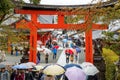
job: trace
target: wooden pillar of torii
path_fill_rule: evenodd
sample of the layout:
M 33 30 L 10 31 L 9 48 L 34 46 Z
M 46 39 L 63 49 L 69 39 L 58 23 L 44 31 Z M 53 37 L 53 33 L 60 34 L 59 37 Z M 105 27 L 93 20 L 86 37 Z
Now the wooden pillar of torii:
M 69 30 L 71 26 L 75 26 L 74 30 L 83 29 L 87 29 L 89 24 L 84 23 L 78 24 L 65 24 L 64 19 L 65 15 L 72 15 L 72 14 L 61 12 L 63 11 L 59 12 L 61 11 L 47 10 L 27 10 L 21 9 L 17 9 L 14 11 L 18 14 L 30 14 L 31 16 L 31 21 L 24 23 L 24 27 L 25 26 L 30 29 L 30 48 L 29 61 L 37 63 L 36 62 L 37 58 L 36 60 L 37 44 L 37 30 L 38 28 L 43 29 L 65 29 Z M 93 63 L 93 59 L 92 44 L 92 30 L 95 29 L 107 29 L 107 25 L 103 25 L 92 23 L 91 28 L 89 30 L 85 31 L 85 47 L 86 45 L 85 49 L 86 47 L 85 54 L 86 52 L 85 57 L 86 62 L 90 62 Z M 37 19 L 38 15 L 58 15 L 58 23 L 56 24 L 42 24 L 38 22 L 37 21 L 38 17 Z M 22 22 L 20 22 L 15 25 L 19 28 Z M 87 16 L 89 15 L 85 15 L 85 17 Z M 75 13 L 74 14 L 75 16 Z

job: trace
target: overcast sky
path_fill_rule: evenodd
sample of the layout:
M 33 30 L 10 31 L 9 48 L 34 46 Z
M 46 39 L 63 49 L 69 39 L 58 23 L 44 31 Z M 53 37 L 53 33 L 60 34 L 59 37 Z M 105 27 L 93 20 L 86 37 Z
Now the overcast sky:
M 41 0 L 40 4 L 49 5 L 80 5 L 93 3 L 91 4 L 96 3 L 99 1 L 108 1 L 106 0 Z M 27 3 L 29 3 L 29 0 L 23 0 Z

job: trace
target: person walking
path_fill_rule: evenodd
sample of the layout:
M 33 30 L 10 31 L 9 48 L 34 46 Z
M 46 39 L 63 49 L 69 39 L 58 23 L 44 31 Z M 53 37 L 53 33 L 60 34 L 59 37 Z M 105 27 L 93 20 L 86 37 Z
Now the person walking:
M 57 53 L 57 49 L 54 45 L 52 49 L 53 55 L 53 60 L 56 59 Z
M 16 56 L 18 56 L 18 50 L 17 45 L 15 48 Z
M 37 63 L 40 63 L 41 57 L 40 59 L 41 54 L 39 50 L 37 53 L 37 57 L 38 61 Z
M 39 73 L 39 77 L 38 80 L 41 80 L 42 76 L 44 75 L 43 70 L 44 69 L 40 69 Z
M 1 53 L 1 60 L 4 61 L 6 60 L 6 55 L 4 49 Z
M 15 77 L 17 73 L 17 70 L 13 70 L 13 71 L 10 76 L 10 80 L 15 80 Z
M 45 62 L 47 65 L 48 61 L 49 55 L 47 52 L 45 55 Z
M 31 70 L 29 68 L 27 71 L 26 69 L 25 76 L 25 80 L 34 80 L 34 78 Z
M 74 59 L 74 54 L 72 54 L 71 53 L 70 58 L 71 63 L 73 63 Z
M 59 80 L 55 77 L 57 76 L 50 75 L 46 75 L 44 74 L 41 78 L 40 80 Z
M 13 55 L 13 51 L 14 51 L 12 46 L 11 49 L 11 55 Z
M 69 55 L 70 57 L 69 49 L 67 49 L 65 50 L 66 58 L 66 63 L 69 63 Z
M 79 63 L 78 57 L 79 59 L 79 55 L 81 52 L 81 50 L 79 46 L 75 46 L 74 49 L 76 50 L 75 57 L 75 62 Z
M 18 71 L 15 77 L 15 80 L 25 80 L 25 74 L 24 70 L 18 70 Z
M 3 68 L 1 69 L 0 80 L 10 80 L 10 75 L 8 71 L 6 70 L 4 69 L 6 68 Z

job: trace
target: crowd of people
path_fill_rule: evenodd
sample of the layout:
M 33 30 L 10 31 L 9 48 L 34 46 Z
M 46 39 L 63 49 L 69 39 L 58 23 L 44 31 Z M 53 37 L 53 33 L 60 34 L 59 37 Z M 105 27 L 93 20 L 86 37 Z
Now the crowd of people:
M 46 43 L 45 48 L 49 49 L 52 53 L 53 57 L 52 56 L 53 60 L 56 60 L 57 52 L 58 52 L 58 48 L 61 47 L 65 48 L 65 52 L 64 52 L 66 56 L 66 62 L 67 64 L 71 63 L 69 62 L 74 63 L 74 59 L 76 63 L 78 61 L 78 57 L 81 52 L 81 48 L 79 47 L 84 47 L 84 39 L 83 37 L 79 38 L 74 38 L 64 37 L 60 38 L 62 37 L 59 38 L 55 40 L 52 40 L 51 38 L 46 41 Z M 36 70 L 34 68 L 24 69 L 12 69 L 12 66 L 10 69 L 6 69 L 6 67 L 2 68 L 0 68 L 0 80 L 70 80 L 65 76 L 61 78 L 58 76 L 46 75 L 41 71 L 44 69 Z M 11 54 L 12 55 L 16 54 L 14 55 L 18 56 L 18 51 L 21 54 L 28 53 L 29 55 L 28 51 L 29 53 L 29 49 L 27 49 L 20 51 L 16 46 L 14 50 L 15 53 L 14 54 L 12 49 Z M 41 60 L 41 53 L 43 53 L 45 49 L 43 49 L 42 52 L 38 50 L 37 53 L 37 63 L 35 64 L 39 64 Z M 52 55 L 46 52 L 45 53 L 45 63 L 48 64 L 49 62 L 49 56 Z M 5 52 L 3 51 L 1 51 L 2 59 L 2 61 L 5 61 L 6 59 Z M 87 80 L 97 80 L 97 78 L 95 79 L 95 75 L 94 78 L 94 79 L 89 79 L 89 78 L 85 80 Z M 59 43 L 62 43 L 62 45 L 59 45 Z
M 55 40 L 51 38 L 50 38 L 46 41 L 45 48 L 49 49 L 49 51 L 50 49 L 52 54 L 47 53 L 45 52 L 45 62 L 48 63 L 49 61 L 49 55 L 53 55 L 53 60 L 56 60 L 56 57 L 58 52 L 58 48 L 61 47 L 64 49 L 67 49 L 65 50 L 66 58 L 66 63 L 69 63 L 69 59 L 72 63 L 73 62 L 75 58 L 76 63 L 78 60 L 78 56 L 81 51 L 80 47 L 84 47 L 84 38 L 83 37 L 77 38 L 75 38 L 63 36 L 63 37 L 56 38 Z M 43 50 L 44 51 L 38 51 L 37 53 L 38 63 L 40 63 L 41 57 L 40 59 L 41 54 L 45 51 Z
M 38 69 L 35 67 L 36 65 L 31 68 L 25 68 L 27 69 L 21 68 L 22 69 L 18 68 L 18 69 L 13 67 L 12 65 L 9 69 L 6 67 L 4 67 L 0 68 L 0 80 L 72 80 L 68 78 L 70 77 L 66 75 L 67 69 L 72 68 L 72 67 L 75 68 L 76 68 L 74 71 L 74 68 L 73 71 L 77 72 L 76 70 L 78 68 L 81 70 L 82 70 L 82 67 L 80 65 L 71 63 L 69 64 L 65 64 L 67 65 L 63 66 L 56 64 L 51 64 L 52 66 L 57 65 L 64 69 L 64 72 L 61 73 L 61 70 L 59 75 L 55 75 L 49 74 L 53 72 L 49 72 L 48 73 L 44 72 L 44 71 L 46 67 L 50 66 L 50 64 L 45 66 L 42 68 L 38 68 Z M 82 77 L 81 75 L 81 78 L 79 77 L 80 78 L 76 80 L 99 80 L 98 79 L 98 78 L 96 74 L 98 73 L 98 72 L 94 75 L 89 75 L 91 76 L 87 75 L 84 71 L 81 71 L 80 74 L 80 75 L 84 74 L 83 76 L 86 78 L 82 79 L 81 79 Z M 52 71 L 54 72 L 52 73 L 56 72 L 58 71 L 59 73 L 59 70 L 56 71 Z M 77 74 L 75 73 L 73 72 L 73 74 Z M 53 70 L 54 70 L 54 68 L 53 66 Z M 47 69 L 46 69 L 46 70 L 50 71 Z M 90 64 L 89 62 L 88 64 Z M 20 63 L 19 65 L 21 65 Z M 39 66 L 38 64 L 37 66 Z
M 6 71 L 6 68 L 1 68 L 0 71 L 0 80 L 2 80 L 52 80 L 47 78 L 47 79 L 46 78 L 45 76 L 43 79 L 43 75 L 42 70 L 36 71 L 31 68 L 29 69 L 12 69 L 8 70 L 8 68 Z M 44 78 L 45 78 L 45 79 L 44 79 Z

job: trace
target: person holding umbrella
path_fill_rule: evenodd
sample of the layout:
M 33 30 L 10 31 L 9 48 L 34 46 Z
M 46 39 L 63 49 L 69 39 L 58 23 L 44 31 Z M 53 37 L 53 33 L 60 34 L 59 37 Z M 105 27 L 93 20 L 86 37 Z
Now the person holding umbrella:
M 73 48 L 70 48 L 69 51 L 70 56 L 70 60 L 73 64 L 74 59 L 74 55 L 75 51 Z
M 37 57 L 38 61 L 37 63 L 41 63 L 40 62 L 41 57 L 40 59 L 41 54 L 39 50 L 37 53 Z
M 50 49 L 46 48 L 43 48 L 43 52 L 45 55 L 45 63 L 47 64 L 48 63 L 49 55 L 52 53 Z
M 69 63 L 69 55 L 70 57 L 69 49 L 67 49 L 65 50 L 66 58 L 66 63 Z
M 71 54 L 70 56 L 70 60 L 73 64 L 74 58 L 74 54 Z
M 13 68 L 11 75 L 10 76 L 10 80 L 15 80 L 15 77 L 17 73 L 17 68 L 15 71 Z
M 75 60 L 78 64 L 78 57 L 80 52 L 81 54 L 81 49 L 77 46 L 72 47 L 76 50 L 75 56 Z
M 25 80 L 34 80 L 34 77 L 32 73 L 31 69 L 27 69 L 25 73 Z
M 55 77 L 57 76 L 49 75 L 45 75 L 45 74 L 38 80 L 59 80 Z
M 60 47 L 58 45 L 54 45 L 52 49 L 53 55 L 53 60 L 56 59 L 57 53 L 57 49 Z
M 4 69 L 6 68 L 1 68 L 0 80 L 10 80 L 10 75 L 8 71 L 6 70 Z
M 47 65 L 48 62 L 49 54 L 47 52 L 45 55 L 45 61 Z
M 44 80 L 55 80 L 55 77 L 52 75 L 47 75 Z
M 67 47 L 65 46 L 68 41 L 66 38 L 63 38 L 62 42 L 63 44 L 63 48 Z
M 25 75 L 24 70 L 18 70 L 18 71 L 15 77 L 15 80 L 25 80 Z

